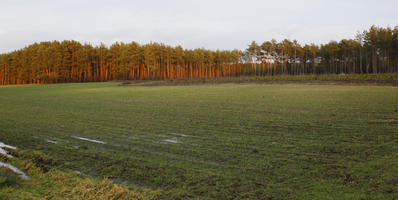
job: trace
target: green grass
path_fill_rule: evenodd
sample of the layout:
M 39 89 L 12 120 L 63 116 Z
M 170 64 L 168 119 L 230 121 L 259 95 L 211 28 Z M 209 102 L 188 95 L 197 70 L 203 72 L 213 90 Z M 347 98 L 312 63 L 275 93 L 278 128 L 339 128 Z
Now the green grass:
M 187 199 L 191 198 L 210 199 L 398 199 L 398 87 L 385 86 L 275 84 L 239 84 L 168 86 L 121 86 L 116 82 L 96 83 L 16 86 L 0 87 L 0 141 L 25 150 L 39 150 L 55 159 L 47 164 L 62 169 L 78 170 L 93 177 L 106 177 L 134 188 L 138 187 L 153 190 L 161 190 L 159 199 Z M 107 144 L 94 143 L 77 139 L 71 136 L 84 137 L 103 141 Z M 49 143 L 46 139 L 57 141 L 58 145 Z
M 290 83 L 311 84 L 319 84 L 326 85 L 324 84 L 355 85 L 359 84 L 362 85 L 391 85 L 398 86 L 398 73 L 385 73 L 381 74 L 334 74 L 312 75 L 286 75 L 264 76 L 257 76 L 235 77 L 224 77 L 209 79 L 181 79 L 165 80 L 155 81 L 157 80 L 149 81 L 146 80 L 142 81 L 125 81 L 120 84 L 123 85 L 129 85 L 133 84 L 135 85 L 150 86 L 173 85 L 184 85 L 207 84 L 235 83 L 264 83 L 271 84 L 269 83 L 280 84 Z

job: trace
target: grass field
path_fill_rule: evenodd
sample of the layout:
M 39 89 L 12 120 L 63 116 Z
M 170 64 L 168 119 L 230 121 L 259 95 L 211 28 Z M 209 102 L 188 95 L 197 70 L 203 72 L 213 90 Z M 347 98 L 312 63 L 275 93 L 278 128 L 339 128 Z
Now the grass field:
M 0 87 L 0 141 L 25 150 L 37 150 L 53 158 L 52 168 L 76 170 L 94 177 L 106 177 L 129 187 L 160 191 L 159 199 L 187 199 L 191 198 L 206 199 L 398 199 L 398 87 L 388 86 L 268 84 L 232 84 L 172 86 L 122 86 L 117 82 L 95 83 L 15 86 Z

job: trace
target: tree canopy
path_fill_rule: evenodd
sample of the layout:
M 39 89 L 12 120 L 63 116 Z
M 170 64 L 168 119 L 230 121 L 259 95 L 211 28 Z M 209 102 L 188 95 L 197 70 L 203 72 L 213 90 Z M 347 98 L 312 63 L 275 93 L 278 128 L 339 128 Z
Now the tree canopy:
M 355 39 L 343 39 L 339 42 L 335 41 L 320 45 L 312 44 L 301 45 L 295 40 L 285 39 L 279 42 L 274 39 L 260 43 L 253 41 L 245 51 L 235 50 L 229 50 L 185 49 L 180 46 L 174 47 L 158 43 L 153 43 L 141 45 L 135 42 L 127 43 L 115 43 L 108 48 L 103 44 L 96 46 L 88 44 L 82 44 L 76 41 L 57 41 L 36 43 L 19 50 L 4 54 L 0 54 L 0 85 L 15 84 L 29 84 L 79 82 L 118 80 L 129 80 L 207 78 L 231 76 L 247 76 L 254 75 L 261 76 L 287 74 L 292 75 L 311 74 L 346 73 L 391 73 L 398 72 L 398 26 L 394 28 L 372 26 L 370 29 L 357 34 Z

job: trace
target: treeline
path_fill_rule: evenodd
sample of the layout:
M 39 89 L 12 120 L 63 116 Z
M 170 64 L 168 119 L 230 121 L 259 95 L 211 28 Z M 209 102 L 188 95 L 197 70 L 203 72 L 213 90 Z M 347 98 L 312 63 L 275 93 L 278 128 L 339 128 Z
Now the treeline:
M 107 48 L 104 44 L 95 47 L 89 44 L 82 44 L 76 41 L 57 41 L 36 43 L 20 50 L 0 55 L 0 85 L 15 84 L 29 84 L 79 82 L 118 80 L 176 79 L 205 78 L 237 76 L 248 76 L 255 75 L 259 76 L 280 75 L 358 73 L 398 73 L 398 26 L 393 29 L 389 27 L 385 28 L 373 26 L 370 29 L 358 34 L 355 39 L 344 39 L 339 42 L 334 41 L 321 45 L 310 44 L 300 45 L 296 40 L 292 41 L 287 39 L 280 42 L 273 40 L 264 42 L 260 45 L 255 42 L 251 43 L 247 50 L 217 51 L 202 49 L 184 49 L 180 46 L 175 47 L 156 43 L 141 45 L 135 42 L 129 43 L 116 43 Z

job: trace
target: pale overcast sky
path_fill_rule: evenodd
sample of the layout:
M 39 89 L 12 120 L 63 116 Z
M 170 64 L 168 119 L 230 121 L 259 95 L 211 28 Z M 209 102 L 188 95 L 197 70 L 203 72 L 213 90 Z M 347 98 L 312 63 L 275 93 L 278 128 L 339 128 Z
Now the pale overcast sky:
M 0 0 L 0 52 L 7 52 L 22 48 L 35 42 L 58 40 L 76 40 L 96 45 L 102 42 L 108 45 L 117 41 L 128 42 L 135 41 L 140 43 L 159 42 L 171 45 L 181 45 L 185 48 L 232 49 L 245 49 L 250 42 L 254 40 L 260 43 L 273 38 L 280 40 L 285 38 L 296 39 L 302 44 L 313 42 L 318 44 L 345 38 L 354 38 L 357 31 L 362 31 L 374 24 L 380 26 L 398 26 L 398 0 L 274 0 L 270 1 L 262 0 L 155 0 L 57 0 Z

